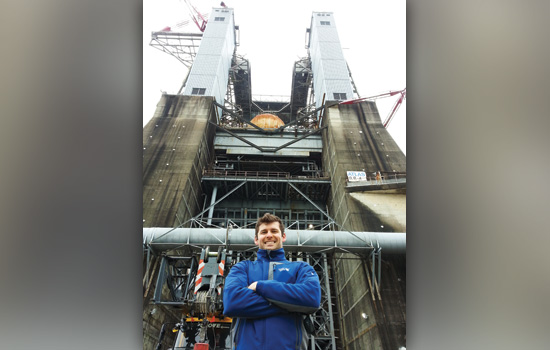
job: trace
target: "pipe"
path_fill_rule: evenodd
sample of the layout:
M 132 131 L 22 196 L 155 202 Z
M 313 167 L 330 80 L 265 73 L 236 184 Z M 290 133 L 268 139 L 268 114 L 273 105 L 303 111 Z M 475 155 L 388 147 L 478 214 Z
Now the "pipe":
M 353 253 L 364 253 L 376 247 L 382 247 L 385 254 L 404 254 L 406 250 L 406 233 L 384 232 L 360 232 L 305 230 L 289 230 L 285 230 L 286 240 L 283 244 L 285 251 L 319 252 L 339 249 Z M 255 229 L 231 229 L 226 237 L 226 228 L 173 228 L 154 227 L 143 229 L 143 237 L 145 242 L 156 251 L 164 251 L 184 246 L 210 246 L 214 248 L 229 246 L 233 250 L 245 250 L 255 248 L 254 241 Z
M 210 208 L 208 214 L 207 225 L 211 225 L 214 211 L 214 205 L 216 201 L 216 197 L 218 188 L 218 186 L 214 186 L 212 193 L 211 198 Z

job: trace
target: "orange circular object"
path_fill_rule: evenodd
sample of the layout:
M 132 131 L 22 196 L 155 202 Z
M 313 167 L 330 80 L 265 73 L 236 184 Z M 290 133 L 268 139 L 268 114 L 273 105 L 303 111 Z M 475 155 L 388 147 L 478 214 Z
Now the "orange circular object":
M 272 128 L 278 128 L 286 124 L 278 117 L 274 115 L 270 114 L 260 114 L 262 115 L 258 115 L 251 120 L 251 124 L 252 123 L 260 127 L 265 129 Z

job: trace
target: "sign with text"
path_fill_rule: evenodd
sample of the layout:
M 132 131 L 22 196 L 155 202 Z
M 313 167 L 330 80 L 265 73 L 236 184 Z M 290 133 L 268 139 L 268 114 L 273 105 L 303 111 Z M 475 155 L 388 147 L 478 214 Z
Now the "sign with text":
M 362 171 L 347 171 L 347 177 L 348 181 L 352 182 L 353 181 L 366 181 L 366 172 Z

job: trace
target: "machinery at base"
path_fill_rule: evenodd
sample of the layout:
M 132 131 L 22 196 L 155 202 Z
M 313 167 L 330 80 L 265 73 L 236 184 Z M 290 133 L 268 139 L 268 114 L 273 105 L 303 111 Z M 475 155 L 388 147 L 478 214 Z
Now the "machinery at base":
M 182 317 L 180 323 L 167 323 L 162 325 L 156 350 L 165 350 L 163 342 L 167 329 L 177 334 L 174 344 L 168 349 L 221 350 L 230 349 L 230 341 L 229 337 L 232 319 L 223 315 L 223 285 L 232 262 L 231 253 L 220 247 L 217 252 L 210 252 L 210 247 L 201 249 L 199 260 L 194 256 L 174 256 L 166 255 L 162 256 L 154 297 L 154 304 L 169 305 L 181 311 Z
M 231 349 L 230 337 L 230 333 L 232 318 L 224 317 L 218 318 L 213 316 L 204 318 L 193 317 L 189 317 L 176 324 L 163 324 L 159 337 L 159 341 L 156 350 L 161 350 L 167 326 L 174 325 L 170 328 L 173 333 L 178 333 L 172 347 L 168 348 L 170 350 L 181 350 L 185 349 L 202 350 L 227 350 Z

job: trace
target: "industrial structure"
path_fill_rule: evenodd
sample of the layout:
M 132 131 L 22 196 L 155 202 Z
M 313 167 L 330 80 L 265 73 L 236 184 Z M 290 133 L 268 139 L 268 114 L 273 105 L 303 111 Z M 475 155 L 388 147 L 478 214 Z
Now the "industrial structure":
M 318 273 L 322 288 L 321 308 L 312 317 L 315 330 L 310 335 L 310 349 L 398 349 L 406 346 L 406 253 L 406 158 L 383 125 L 375 102 L 358 96 L 341 48 L 333 12 L 313 12 L 307 34 L 307 56 L 295 61 L 289 101 L 258 101 L 252 95 L 250 62 L 236 52 L 239 27 L 235 25 L 233 9 L 223 6 L 212 9 L 210 17 L 197 24 L 203 34 L 176 33 L 168 29 L 152 33 L 151 45 L 174 56 L 190 68 L 180 91 L 176 95 L 162 94 L 153 117 L 143 130 L 143 290 L 144 294 L 143 315 L 144 349 L 191 349 L 199 343 L 209 344 L 210 349 L 229 349 L 230 341 L 228 334 L 231 320 L 222 314 L 223 281 L 233 264 L 241 260 L 255 258 L 254 225 L 258 217 L 268 212 L 279 216 L 285 224 L 287 236 L 284 246 L 288 260 L 307 260 Z

